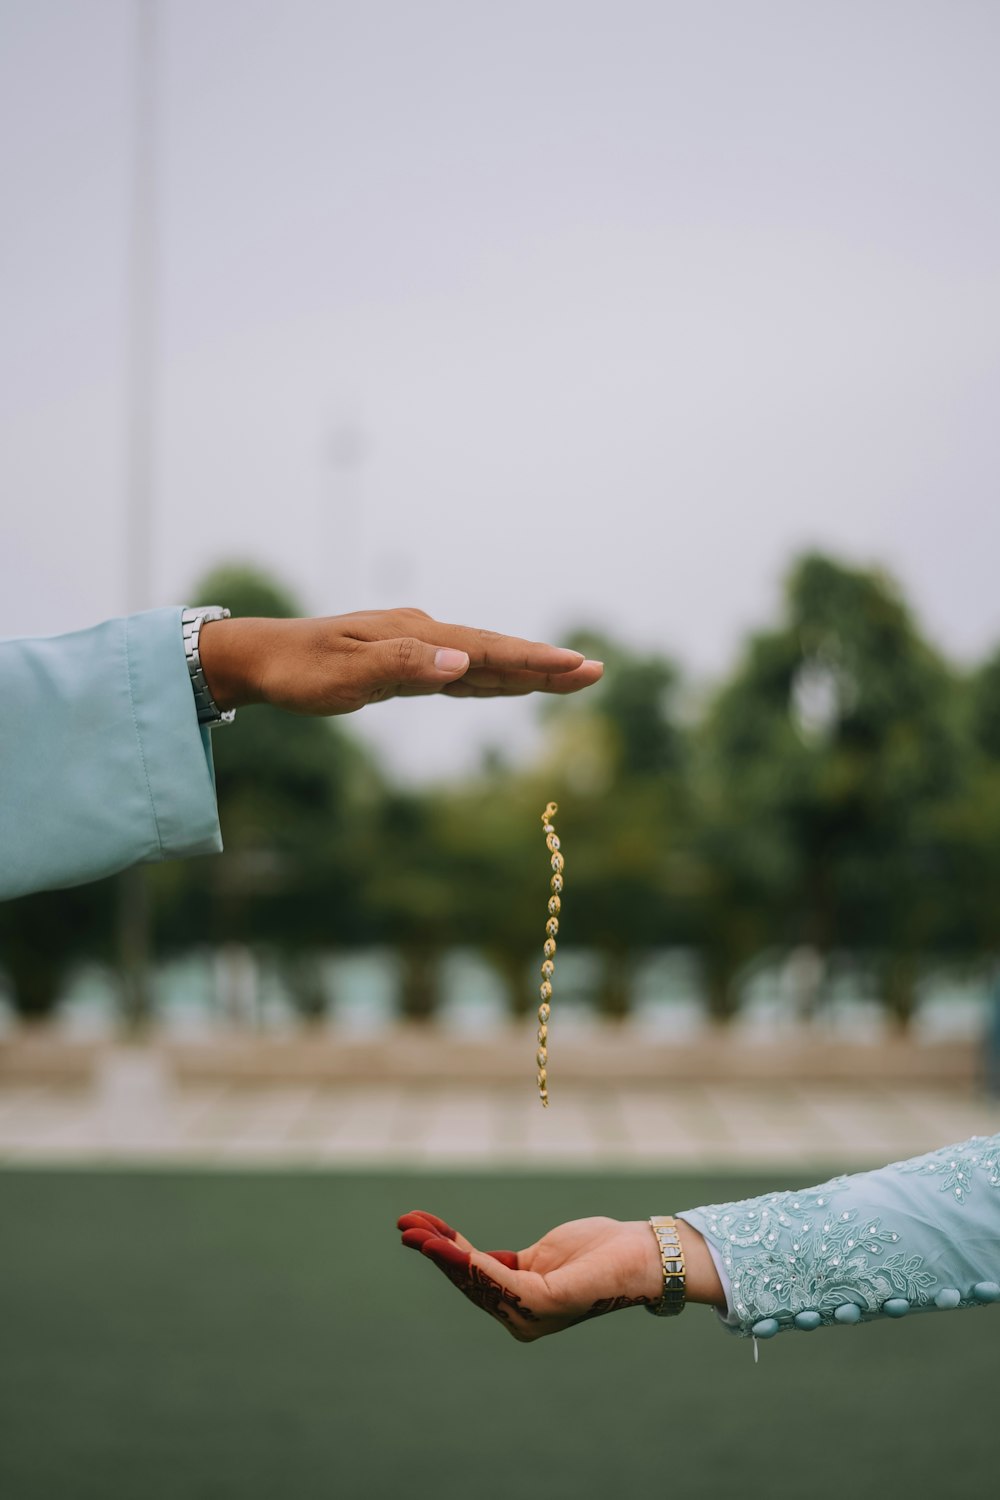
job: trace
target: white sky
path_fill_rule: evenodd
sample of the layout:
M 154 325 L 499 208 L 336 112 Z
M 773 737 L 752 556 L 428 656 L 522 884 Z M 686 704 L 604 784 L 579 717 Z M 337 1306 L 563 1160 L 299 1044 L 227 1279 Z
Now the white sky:
M 318 613 L 407 602 L 447 618 L 553 639 L 583 621 L 672 654 L 698 677 L 721 672 L 745 629 L 774 615 L 778 581 L 792 553 L 808 544 L 886 565 L 901 578 L 929 631 L 957 658 L 970 661 L 1000 643 L 1000 87 L 1000 7 L 991 0 L 702 0 L 351 0 L 159 0 L 155 490 L 150 604 L 189 601 L 194 579 L 215 561 L 236 556 L 272 567 Z M 0 635 L 69 629 L 125 609 L 128 251 L 135 9 L 131 0 L 0 0 Z M 481 740 L 525 739 L 526 706 L 407 702 L 359 717 L 399 769 L 415 776 L 468 764 Z M 359 433 L 360 462 L 340 468 L 331 459 L 344 430 Z

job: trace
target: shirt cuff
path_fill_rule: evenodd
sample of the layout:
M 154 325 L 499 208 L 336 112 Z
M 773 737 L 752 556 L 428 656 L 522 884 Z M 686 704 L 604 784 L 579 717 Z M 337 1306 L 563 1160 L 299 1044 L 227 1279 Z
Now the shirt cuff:
M 129 683 L 137 738 L 158 844 L 146 857 L 153 860 L 221 852 L 222 842 L 217 806 L 210 733 L 199 725 L 183 641 L 180 607 L 137 614 L 125 620 Z

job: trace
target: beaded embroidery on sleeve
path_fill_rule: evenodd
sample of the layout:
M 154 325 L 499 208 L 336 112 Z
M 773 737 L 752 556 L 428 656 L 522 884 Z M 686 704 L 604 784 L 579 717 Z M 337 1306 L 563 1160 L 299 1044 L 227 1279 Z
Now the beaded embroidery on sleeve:
M 867 1173 L 839 1177 L 804 1191 L 770 1193 L 755 1199 L 706 1207 L 679 1214 L 707 1237 L 719 1256 L 731 1286 L 730 1328 L 743 1336 L 767 1337 L 786 1329 L 809 1330 L 823 1325 L 865 1322 L 877 1317 L 990 1304 L 1000 1298 L 1000 1138 L 978 1137 Z
M 547 1080 L 547 1053 L 548 1025 L 551 1013 L 552 983 L 564 877 L 564 858 L 561 852 L 560 840 L 551 821 L 558 811 L 558 804 L 550 800 L 541 816 L 552 873 L 550 882 L 551 892 L 548 902 L 548 916 L 545 928 L 546 936 L 543 947 L 542 980 L 539 991 L 540 1001 L 538 1012 L 537 1050 L 536 1057 L 539 1097 L 544 1108 L 549 1104 Z

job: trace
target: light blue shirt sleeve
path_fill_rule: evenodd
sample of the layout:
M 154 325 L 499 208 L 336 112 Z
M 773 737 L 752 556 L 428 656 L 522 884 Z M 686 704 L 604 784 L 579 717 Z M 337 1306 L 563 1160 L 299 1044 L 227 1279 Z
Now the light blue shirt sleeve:
M 0 899 L 95 880 L 139 862 L 217 852 L 222 850 L 209 733 L 199 727 L 185 655 L 179 606 L 113 619 L 92 628 L 62 636 L 0 641 Z
M 898 1318 L 911 1313 L 987 1305 L 1000 1301 L 1000 1136 L 978 1137 L 869 1172 L 837 1177 L 818 1186 L 684 1211 L 677 1215 L 704 1235 L 720 1271 L 729 1304 L 725 1324 L 738 1335 L 767 1338 L 786 1330 L 810 1331 L 825 1325 L 851 1325 L 881 1317 Z

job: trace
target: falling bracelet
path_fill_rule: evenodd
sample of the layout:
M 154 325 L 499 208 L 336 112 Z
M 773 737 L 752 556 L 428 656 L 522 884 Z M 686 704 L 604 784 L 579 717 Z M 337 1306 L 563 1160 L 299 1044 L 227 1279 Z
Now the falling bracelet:
M 538 1012 L 537 1052 L 536 1056 L 539 1097 L 544 1108 L 548 1106 L 547 1059 L 548 1024 L 551 1012 L 550 1003 L 553 991 L 552 981 L 557 936 L 559 929 L 558 915 L 561 909 L 561 893 L 563 889 L 564 859 L 552 819 L 558 811 L 558 803 L 550 801 L 541 816 L 552 872 L 550 884 L 552 893 L 548 901 L 548 917 L 545 928 L 546 936 L 543 948 L 543 961 L 541 966 L 542 982 L 539 989 L 540 1001 Z

